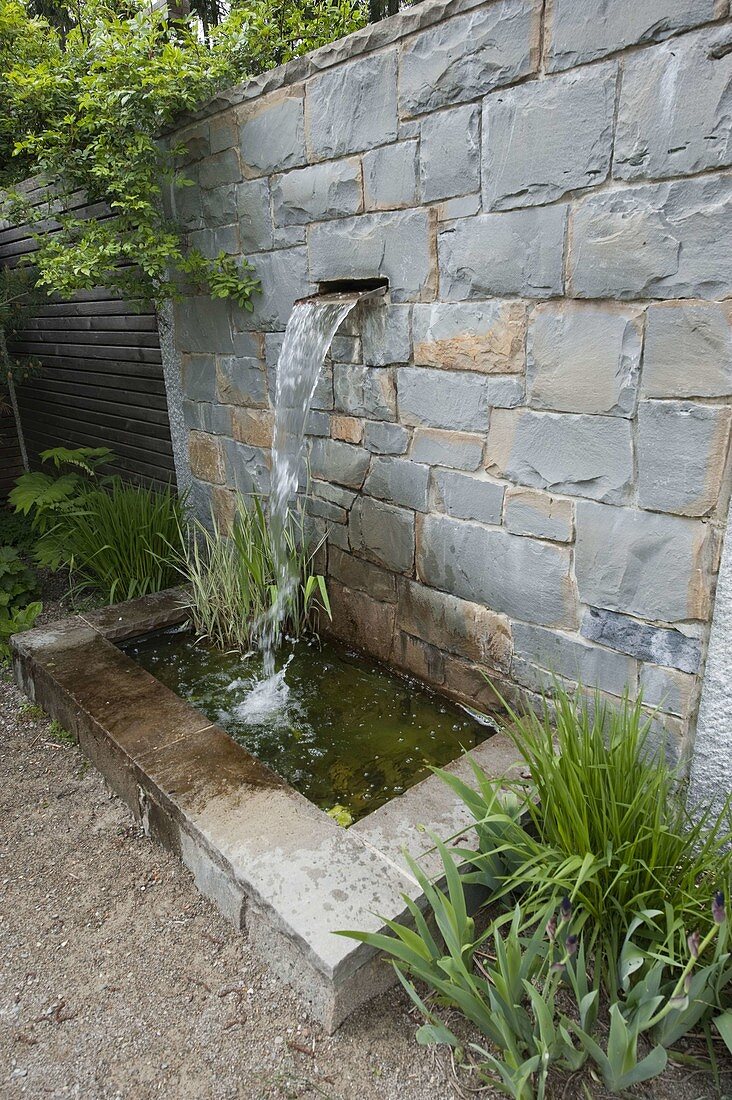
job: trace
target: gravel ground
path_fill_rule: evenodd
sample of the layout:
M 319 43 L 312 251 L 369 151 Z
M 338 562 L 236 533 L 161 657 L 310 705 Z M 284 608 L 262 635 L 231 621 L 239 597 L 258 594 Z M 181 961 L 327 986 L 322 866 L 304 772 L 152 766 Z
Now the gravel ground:
M 469 1094 L 456 1086 L 446 1053 L 417 1047 L 414 1040 L 416 1021 L 402 992 L 393 991 L 350 1018 L 335 1036 L 329 1037 L 310 1021 L 290 990 L 282 986 L 250 952 L 245 936 L 233 930 L 197 892 L 188 873 L 176 859 L 137 830 L 126 807 L 107 788 L 75 746 L 65 743 L 49 720 L 27 705 L 5 669 L 0 672 L 0 1098 L 73 1097 L 82 1100 L 111 1100 L 328 1097 L 332 1100 L 440 1100 Z M 704 1074 L 671 1069 L 649 1094 L 656 1100 L 695 1100 L 716 1095 Z M 571 1081 L 561 1092 L 570 1099 L 581 1094 Z M 53 617 L 58 608 L 47 604 L 44 619 Z M 492 1100 L 498 1095 L 484 1089 L 479 1096 Z

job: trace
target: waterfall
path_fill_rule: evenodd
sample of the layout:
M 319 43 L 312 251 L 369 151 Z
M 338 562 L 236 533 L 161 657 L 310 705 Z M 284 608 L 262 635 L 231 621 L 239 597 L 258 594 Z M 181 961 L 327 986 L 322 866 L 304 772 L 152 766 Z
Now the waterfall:
M 319 374 L 334 335 L 345 318 L 362 298 L 373 292 L 355 290 L 347 293 L 325 294 L 296 302 L 287 324 L 277 367 L 270 498 L 270 521 L 277 588 L 277 595 L 262 629 L 262 643 L 265 677 L 273 677 L 275 669 L 275 648 L 288 602 L 298 578 L 291 573 L 285 535 L 288 510 L 296 495 L 305 444 L 305 428 Z

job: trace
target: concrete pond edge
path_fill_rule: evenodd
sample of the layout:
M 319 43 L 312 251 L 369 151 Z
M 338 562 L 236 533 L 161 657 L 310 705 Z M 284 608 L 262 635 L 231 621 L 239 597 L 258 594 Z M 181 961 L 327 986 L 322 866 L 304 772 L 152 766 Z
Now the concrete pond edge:
M 70 732 L 115 793 L 124 800 L 146 833 L 178 855 L 193 876 L 196 885 L 238 929 L 245 930 L 256 953 L 300 995 L 314 1017 L 331 1034 L 351 1012 L 395 983 L 394 969 L 367 945 L 334 934 L 338 929 L 384 930 L 384 918 L 405 922 L 409 917 L 405 896 L 420 902 L 424 898 L 404 856 L 406 850 L 431 877 L 441 872 L 429 834 L 451 837 L 470 827 L 471 817 L 449 788 L 437 776 L 430 776 L 346 830 L 233 740 L 227 733 L 134 662 L 117 644 L 183 623 L 188 615 L 182 591 L 174 589 L 87 614 L 79 614 L 16 636 L 11 641 L 16 682 L 29 697 Z M 500 776 L 517 764 L 517 752 L 506 735 L 496 733 L 470 753 L 489 775 Z M 448 767 L 470 782 L 471 772 L 467 756 Z

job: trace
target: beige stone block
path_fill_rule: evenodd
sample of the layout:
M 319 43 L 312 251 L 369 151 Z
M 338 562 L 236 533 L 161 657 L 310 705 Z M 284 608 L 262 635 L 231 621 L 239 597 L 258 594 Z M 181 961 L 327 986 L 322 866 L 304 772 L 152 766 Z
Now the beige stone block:
M 235 441 L 251 446 L 269 448 L 272 443 L 273 423 L 274 415 L 271 410 L 265 410 L 246 408 L 235 408 L 232 415 L 233 429 L 233 436 Z
M 526 308 L 524 303 L 516 301 L 491 301 L 478 303 L 438 303 L 414 306 L 414 363 L 423 366 L 431 366 L 448 370 L 465 370 L 485 373 L 510 374 L 523 372 L 526 323 Z
M 363 422 L 357 418 L 349 416 L 340 415 L 336 415 L 331 418 L 331 437 L 344 442 L 355 444 L 360 444 L 363 437 Z
M 193 476 L 201 480 L 214 484 L 222 484 L 225 480 L 225 468 L 224 457 L 219 437 L 195 430 L 189 433 L 189 457 Z

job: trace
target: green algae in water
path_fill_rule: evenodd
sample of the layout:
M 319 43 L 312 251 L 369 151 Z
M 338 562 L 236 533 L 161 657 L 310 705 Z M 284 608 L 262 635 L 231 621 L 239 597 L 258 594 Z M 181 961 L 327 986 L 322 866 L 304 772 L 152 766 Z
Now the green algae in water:
M 309 799 L 343 823 L 363 817 L 427 776 L 432 766 L 443 766 L 483 741 L 493 731 L 464 710 L 413 681 L 396 676 L 381 665 L 360 654 L 329 642 L 300 641 L 279 656 L 277 675 L 269 680 L 263 679 L 261 656 L 226 653 L 195 643 L 190 633 L 161 633 L 125 646 L 126 651 L 156 678 L 197 707 Z

